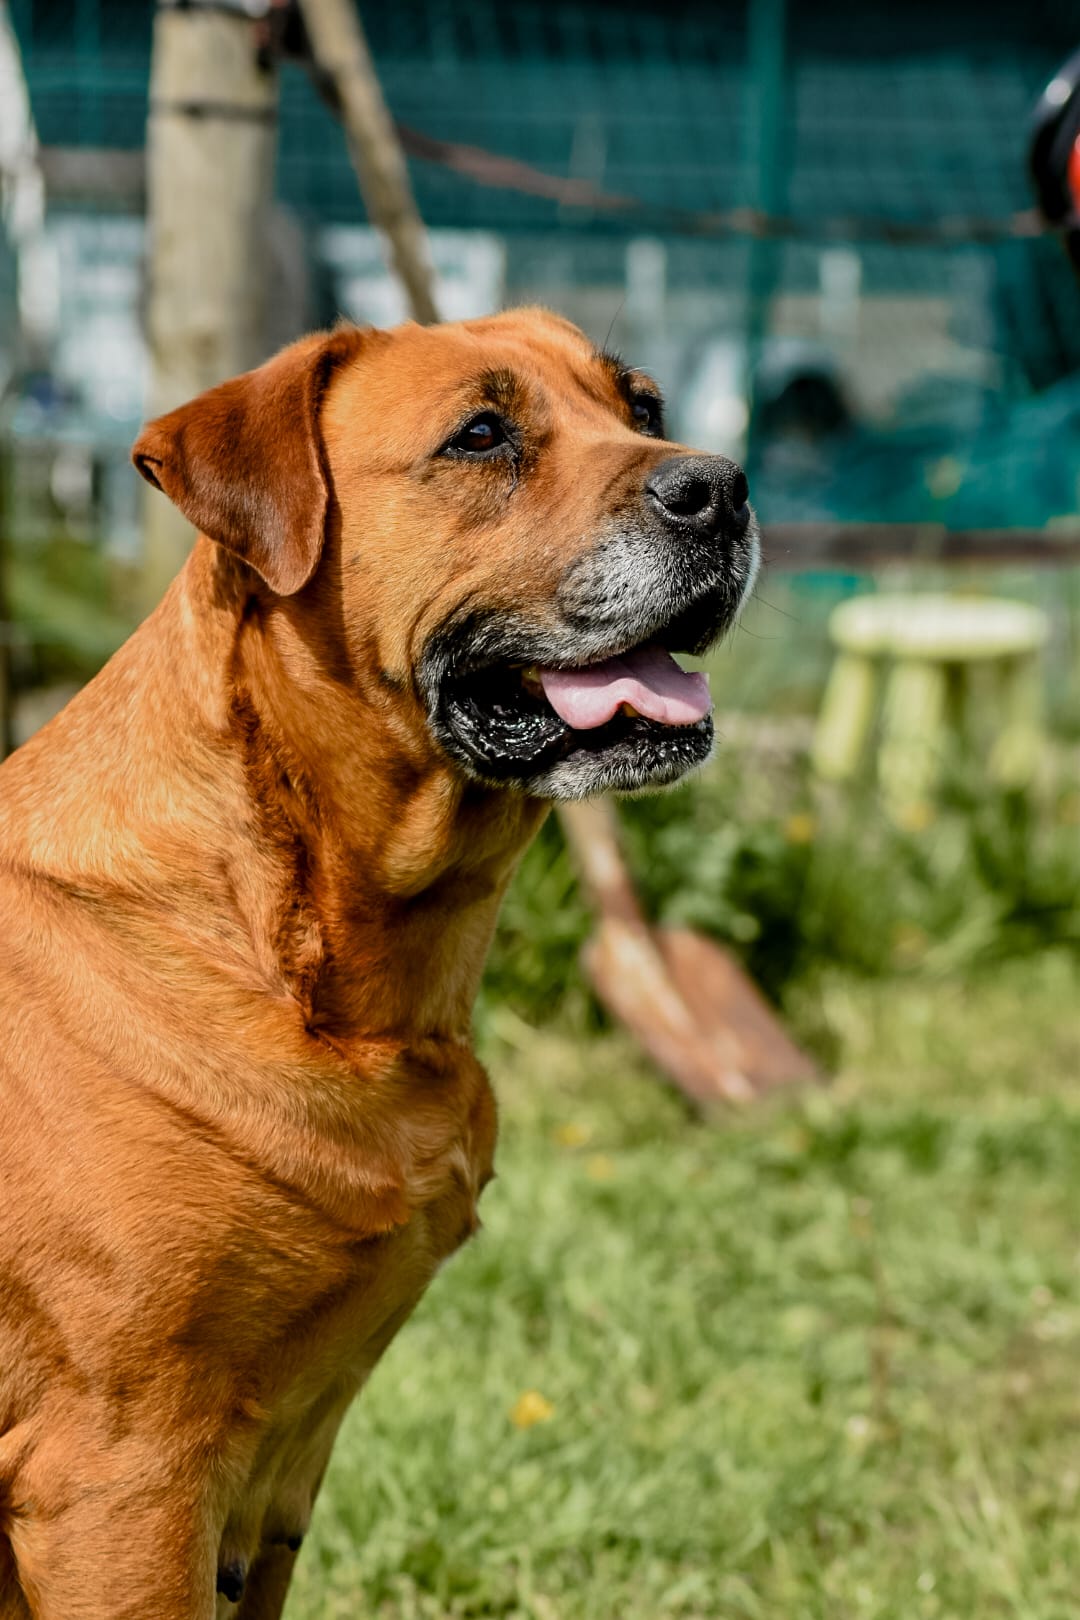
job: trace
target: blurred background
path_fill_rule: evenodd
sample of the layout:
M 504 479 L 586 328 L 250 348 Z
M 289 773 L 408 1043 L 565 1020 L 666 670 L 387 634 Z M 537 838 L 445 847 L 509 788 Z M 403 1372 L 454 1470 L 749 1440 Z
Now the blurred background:
M 765 534 L 765 571 L 740 628 L 711 660 L 720 745 L 710 769 L 682 790 L 623 806 L 620 836 L 648 919 L 702 931 L 753 976 L 824 1080 L 702 1122 L 604 1009 L 579 965 L 592 920 L 555 821 L 530 852 L 505 909 L 478 1012 L 478 1035 L 505 1107 L 502 1178 L 485 1200 L 488 1235 L 441 1281 L 349 1422 L 290 1616 L 759 1617 L 1072 1616 L 1077 1562 L 1080 1298 L 1080 286 L 1060 239 L 1039 217 L 1027 164 L 1035 105 L 1080 40 L 1074 6 L 940 0 L 862 11 L 835 0 L 593 1 L 402 0 L 357 11 L 405 152 L 446 319 L 542 301 L 658 377 L 676 437 L 743 462 Z M 175 113 L 147 0 L 8 0 L 0 9 L 0 705 L 7 741 L 18 744 L 104 662 L 159 593 L 163 567 L 128 449 L 142 419 L 178 392 L 155 290 L 148 122 Z M 221 3 L 203 10 L 242 28 L 255 114 L 229 112 L 230 68 L 220 60 L 203 108 L 227 167 L 232 124 L 259 124 L 275 178 L 249 300 L 250 362 L 338 314 L 383 325 L 405 318 L 408 303 L 364 210 L 343 131 L 283 5 Z M 196 234 L 185 275 L 213 279 L 216 244 Z

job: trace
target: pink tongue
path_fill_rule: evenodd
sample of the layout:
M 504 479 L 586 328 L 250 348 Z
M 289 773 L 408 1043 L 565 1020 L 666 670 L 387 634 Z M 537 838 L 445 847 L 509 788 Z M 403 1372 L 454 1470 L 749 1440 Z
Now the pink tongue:
M 643 716 L 668 725 L 691 725 L 701 720 L 712 708 L 706 676 L 683 671 L 670 654 L 656 645 L 647 645 L 597 664 L 574 670 L 542 669 L 538 672 L 546 697 L 559 716 L 574 730 L 590 730 L 607 723 L 625 702 Z

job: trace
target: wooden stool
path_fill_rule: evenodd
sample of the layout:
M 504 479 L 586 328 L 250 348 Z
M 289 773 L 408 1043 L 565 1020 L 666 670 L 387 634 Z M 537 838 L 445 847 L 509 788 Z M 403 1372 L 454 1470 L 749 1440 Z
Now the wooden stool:
M 812 755 L 815 770 L 823 779 L 844 780 L 856 775 L 880 712 L 877 773 L 889 811 L 903 819 L 926 801 L 950 744 L 970 741 L 980 719 L 994 716 L 981 750 L 992 780 L 1009 789 L 1025 786 L 1035 774 L 1042 738 L 1039 654 L 1050 632 L 1046 615 L 1037 609 L 1011 600 L 922 595 L 879 595 L 855 598 L 840 605 L 829 618 L 829 637 L 837 649 L 817 724 Z M 978 708 L 972 699 L 984 691 L 987 701 Z

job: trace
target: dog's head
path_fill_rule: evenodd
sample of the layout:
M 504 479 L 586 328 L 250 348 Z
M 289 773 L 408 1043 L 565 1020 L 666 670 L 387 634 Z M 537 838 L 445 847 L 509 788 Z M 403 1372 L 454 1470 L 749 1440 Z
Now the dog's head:
M 134 447 L 134 464 L 204 532 L 250 565 L 257 590 L 280 597 L 333 588 L 355 670 L 375 666 L 383 689 L 400 693 L 455 765 L 474 779 L 558 800 L 671 782 L 707 758 L 713 739 L 704 677 L 683 672 L 672 655 L 703 652 L 732 624 L 755 576 L 759 541 L 743 472 L 724 457 L 694 453 L 665 439 L 661 396 L 652 380 L 593 347 L 580 331 L 553 314 L 531 309 L 434 329 L 409 325 L 390 332 L 345 329 L 300 341 L 257 370 L 148 425 Z

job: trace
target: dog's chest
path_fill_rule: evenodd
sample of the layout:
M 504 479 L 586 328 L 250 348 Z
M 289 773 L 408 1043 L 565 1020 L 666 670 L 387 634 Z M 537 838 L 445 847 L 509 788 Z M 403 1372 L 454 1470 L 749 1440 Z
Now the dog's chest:
M 495 1113 L 486 1098 L 479 1123 L 474 1112 L 467 1130 L 415 1165 L 409 1218 L 386 1234 L 342 1247 L 333 1261 L 313 1269 L 306 1286 L 297 1286 L 288 1328 L 265 1347 L 251 1410 L 253 1444 L 236 1475 L 228 1509 L 223 1555 L 251 1558 L 259 1544 L 300 1536 L 309 1522 L 313 1500 L 344 1413 L 394 1335 L 410 1315 L 437 1269 L 478 1228 L 477 1201 L 491 1170 Z
M 348 1246 L 342 1251 L 334 1278 L 291 1326 L 281 1365 L 296 1370 L 283 1380 L 282 1395 L 287 1406 L 321 1399 L 327 1378 L 361 1383 L 372 1363 L 372 1345 L 378 1353 L 419 1300 L 437 1270 L 479 1228 L 478 1201 L 485 1174 L 460 1147 L 447 1154 L 437 1171 L 429 1165 L 426 1176 L 438 1183 L 395 1230 Z

